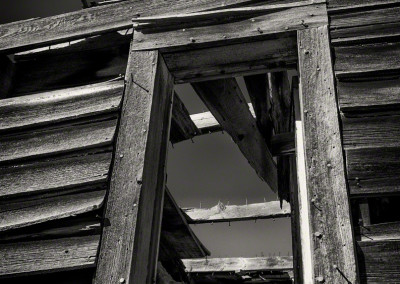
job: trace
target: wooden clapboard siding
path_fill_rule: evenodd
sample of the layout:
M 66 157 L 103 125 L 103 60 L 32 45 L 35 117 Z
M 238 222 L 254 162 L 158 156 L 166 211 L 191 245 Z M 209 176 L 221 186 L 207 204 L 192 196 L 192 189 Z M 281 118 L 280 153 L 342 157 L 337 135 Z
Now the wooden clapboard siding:
M 244 205 L 225 205 L 220 202 L 216 206 L 209 208 L 192 208 L 182 209 L 187 216 L 188 222 L 192 224 L 203 223 L 226 222 L 259 219 L 265 219 L 286 217 L 290 217 L 290 204 L 286 202 L 283 203 L 282 208 L 279 201 L 273 201 L 269 202 L 259 203 Z
M 256 125 L 256 121 L 250 112 L 245 99 L 235 79 L 222 79 L 204 82 L 192 83 L 193 88 L 226 132 L 230 135 L 245 157 L 261 179 L 265 181 L 275 193 L 278 189 L 276 165 L 264 139 Z
M 3 276 L 14 276 L 32 273 L 42 273 L 85 268 L 86 267 L 94 267 L 100 235 L 93 235 L 80 237 L 64 238 L 26 242 L 21 242 L 5 244 L 0 245 L 0 275 Z
M 222 7 L 220 1 L 216 0 L 199 1 L 199 0 L 188 2 L 184 0 L 174 1 L 148 1 L 130 0 L 109 6 L 102 6 L 45 18 L 11 23 L 0 26 L 0 51 L 5 52 L 32 48 L 60 42 L 66 42 L 70 40 L 103 33 L 132 27 L 132 16 L 140 14 L 141 16 L 162 15 L 167 15 L 173 13 L 188 13 L 197 11 L 217 9 Z M 224 3 L 224 8 L 251 3 L 253 1 L 245 0 L 229 0 Z
M 180 21 L 178 26 L 166 31 L 165 18 L 149 18 L 150 22 L 163 32 L 154 31 L 140 26 L 135 29 L 135 36 L 133 40 L 133 46 L 134 50 L 145 50 L 157 48 L 161 48 L 184 49 L 194 45 L 206 46 L 214 46 L 219 43 L 227 43 L 244 41 L 248 41 L 252 38 L 265 38 L 268 36 L 286 32 L 300 30 L 307 27 L 319 26 L 328 22 L 325 6 L 325 4 L 317 4 L 325 1 L 301 1 L 293 3 L 278 5 L 282 8 L 270 13 L 267 8 L 275 5 L 260 6 L 253 8 L 237 8 L 240 10 L 244 9 L 246 11 L 250 9 L 265 10 L 264 15 L 251 14 L 244 18 L 227 22 L 227 19 L 231 18 L 229 9 L 226 14 L 219 11 L 206 13 L 207 20 L 217 20 L 219 15 L 220 19 L 217 25 L 197 21 L 195 27 L 192 21 L 192 17 L 196 18 L 197 14 L 185 15 L 174 15 L 174 21 Z M 185 22 L 190 24 L 189 28 L 185 26 Z M 183 27 L 186 31 L 181 31 Z
M 196 49 L 187 51 L 167 53 L 163 53 L 167 65 L 170 71 L 173 75 L 176 83 L 180 83 L 214 78 L 231 77 L 240 74 L 263 72 L 267 70 L 281 70 L 287 68 L 295 68 L 297 63 L 296 40 L 294 36 L 280 38 L 273 40 L 266 40 L 242 44 L 237 44 L 215 47 L 208 49 Z
M 357 267 L 348 196 L 345 174 L 338 109 L 335 94 L 334 78 L 327 25 L 317 28 L 298 31 L 298 39 L 300 94 L 300 106 L 304 132 L 305 176 L 307 184 L 308 200 L 313 200 L 309 206 L 310 214 L 310 230 L 313 237 L 304 242 L 311 242 L 311 253 L 313 257 L 313 276 L 314 280 L 323 279 L 327 283 L 343 283 L 344 279 L 341 273 L 331 267 L 335 264 L 351 283 L 358 283 Z M 306 283 L 310 279 L 303 279 Z
M 229 258 L 187 259 L 182 260 L 186 267 L 186 271 L 191 273 L 202 272 L 214 272 L 239 271 L 243 272 L 247 271 L 268 270 L 293 270 L 293 258 L 290 256 L 275 256 L 273 257 L 247 257 Z
M 361 283 L 399 283 L 400 275 L 399 265 L 400 263 L 400 240 L 383 240 L 381 241 L 368 241 L 358 242 L 358 256 L 360 276 Z
M 21 201 L 13 203 L 2 204 L 0 211 L 0 231 L 5 231 L 10 230 L 45 222 L 51 220 L 64 218 L 84 213 L 98 209 L 102 206 L 105 194 L 105 190 L 99 190 L 101 191 L 96 191 L 65 195 L 54 197 L 30 201 Z
M 52 128 L 33 130 L 26 133 L 11 135 L 3 135 L 0 139 L 0 162 L 13 161 L 29 158 L 35 158 L 47 155 L 53 155 L 70 151 L 103 146 L 111 144 L 115 132 L 117 120 L 115 115 L 111 115 L 103 121 L 87 121 L 84 123 L 79 121 L 74 124 Z
M 15 197 L 21 195 L 36 194 L 46 192 L 61 192 L 65 189 L 85 186 L 102 183 L 106 183 L 111 162 L 112 154 L 109 149 L 96 148 L 89 151 L 75 153 L 66 155 L 59 157 L 54 157 L 6 166 L 0 166 L 0 197 L 3 198 Z
M 79 87 L 41 93 L 2 100 L 0 100 L 0 114 L 3 118 L 0 122 L 0 131 L 13 131 L 35 126 L 43 125 L 105 113 L 117 111 L 121 101 L 124 85 L 123 79 L 115 81 L 83 86 Z
M 396 147 L 393 148 L 384 146 L 383 148 L 371 148 L 351 149 L 346 151 L 348 180 L 351 195 L 357 196 L 368 195 L 374 195 L 388 193 L 395 193 L 400 191 L 400 149 Z
M 165 168 L 167 145 L 169 138 L 169 130 L 173 88 L 173 79 L 166 66 L 161 54 L 157 50 L 147 52 L 131 52 L 126 73 L 127 79 L 115 151 L 115 157 L 105 211 L 105 216 L 110 222 L 110 226 L 103 226 L 102 240 L 94 283 L 102 283 L 115 282 L 122 278 L 126 279 L 126 283 L 152 283 L 154 279 L 155 268 L 158 249 L 166 173 Z
M 170 137 L 170 142 L 175 143 L 189 139 L 195 136 L 200 134 L 200 131 L 194 123 L 191 118 L 188 111 L 185 106 L 176 93 L 174 93 L 174 96 L 172 110 L 171 130 Z
M 393 147 L 400 146 L 400 114 L 390 114 L 379 116 L 351 117 L 342 117 L 343 131 L 343 145 L 345 149 L 364 148 Z
M 394 110 L 400 108 L 400 78 L 386 79 L 374 81 L 348 82 L 337 82 L 337 89 L 339 101 L 339 105 L 341 112 L 348 113 L 352 113 L 372 111 Z
M 336 58 L 334 69 L 335 69 L 335 73 L 338 78 L 353 77 L 371 76 L 375 74 L 395 72 L 400 69 L 400 43 L 375 43 L 373 44 L 369 44 L 337 47 L 334 49 Z
M 178 206 L 170 193 L 168 189 L 166 189 L 164 204 L 162 224 L 162 235 L 165 240 L 169 243 L 173 244 L 175 250 L 177 254 L 180 258 L 196 258 L 203 257 L 211 254 L 203 245 L 198 239 L 189 226 L 184 215 L 181 210 Z
M 327 0 L 328 8 L 328 12 L 330 13 L 339 12 L 343 10 L 348 10 L 352 9 L 361 10 L 360 8 L 373 9 L 375 9 L 398 3 L 399 3 L 399 0 L 365 0 L 361 3 L 360 1 L 356 0 L 329 0 L 328 2 Z
M 384 223 L 369 225 L 363 225 L 362 227 L 358 227 L 357 229 L 359 237 L 362 241 L 373 241 L 396 240 L 400 240 L 400 222 L 390 222 L 388 223 Z

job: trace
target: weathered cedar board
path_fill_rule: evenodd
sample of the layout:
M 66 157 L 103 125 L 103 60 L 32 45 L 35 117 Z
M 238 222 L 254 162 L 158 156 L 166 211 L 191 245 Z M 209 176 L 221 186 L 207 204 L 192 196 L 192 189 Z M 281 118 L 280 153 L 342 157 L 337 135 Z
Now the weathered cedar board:
M 389 147 L 385 146 L 381 148 L 366 148 L 346 150 L 346 161 L 349 187 L 351 196 L 380 195 L 400 192 L 400 148 L 396 147 Z
M 117 282 L 121 278 L 126 279 L 126 283 L 152 283 L 154 277 L 159 235 L 160 231 L 165 178 L 165 163 L 168 140 L 173 87 L 172 77 L 169 73 L 161 55 L 156 51 L 148 52 L 134 52 L 130 55 L 126 75 L 127 84 L 124 95 L 119 129 L 116 142 L 115 157 L 108 197 L 105 210 L 105 216 L 110 225 L 103 228 L 101 245 L 94 283 L 108 283 Z
M 115 81 L 72 88 L 46 92 L 25 96 L 0 100 L 0 114 L 2 118 L 0 122 L 0 131 L 13 131 L 40 125 L 48 124 L 110 112 L 117 111 L 121 101 L 124 85 L 123 79 Z
M 290 216 L 290 203 L 284 202 L 281 209 L 280 201 L 270 201 L 272 202 L 257 203 L 245 205 L 224 205 L 223 203 L 219 203 L 215 206 L 210 208 L 191 208 L 183 209 L 184 213 L 188 216 L 188 222 L 192 224 L 203 223 L 210 223 L 238 221 L 257 219 L 264 219 L 288 217 Z
M 65 195 L 49 198 L 45 198 L 38 200 L 14 203 L 2 204 L 0 211 L 0 231 L 5 231 L 24 227 L 46 222 L 51 220 L 60 219 L 81 214 L 99 209 L 103 203 L 106 191 L 101 189 L 100 191 L 96 191 Z
M 79 269 L 94 266 L 100 237 L 99 235 L 81 237 L 63 238 L 48 240 L 3 244 L 0 245 L 0 274 L 1 276 L 14 275 L 21 275 L 31 273 L 37 273 L 52 272 L 66 270 Z
M 108 120 L 96 122 L 86 121 L 86 123 L 81 123 L 77 122 L 74 124 L 52 128 L 33 130 L 27 133 L 11 135 L 3 135 L 0 139 L 0 162 L 13 161 L 29 158 L 36 158 L 48 155 L 53 155 L 62 153 L 90 148 L 105 146 L 111 144 L 115 132 L 117 120 L 116 116 L 107 117 Z
M 226 132 L 230 135 L 245 157 L 261 179 L 265 181 L 275 193 L 278 189 L 276 165 L 264 139 L 256 125 L 256 121 L 250 112 L 245 99 L 236 80 L 233 78 L 228 79 L 221 79 L 212 81 L 192 83 L 193 88 Z
M 168 68 L 173 75 L 176 83 L 180 83 L 199 80 L 212 79 L 226 77 L 231 77 L 235 74 L 241 74 L 257 72 L 263 72 L 267 70 L 281 70 L 287 68 L 295 68 L 297 61 L 296 40 L 294 36 L 289 35 L 288 37 L 284 37 L 272 40 L 266 40 L 241 44 L 237 44 L 214 47 L 207 49 L 197 49 L 179 52 L 163 53 Z
M 314 277 L 323 277 L 326 283 L 341 283 L 345 281 L 343 275 L 352 283 L 357 283 L 357 271 L 355 251 L 350 216 L 350 211 L 346 185 L 343 156 L 339 125 L 339 118 L 335 96 L 334 78 L 330 51 L 328 29 L 326 25 L 322 27 L 299 31 L 298 36 L 299 68 L 301 92 L 302 118 L 304 125 L 304 142 L 308 196 L 313 200 L 310 210 L 311 231 L 313 235 L 312 246 Z M 337 269 L 333 269 L 333 265 L 337 265 Z
M 362 227 L 358 227 L 358 232 L 362 241 L 374 241 L 395 240 L 399 240 L 400 238 L 400 222 L 390 222 L 388 223 L 384 223 L 369 225 L 363 225 Z

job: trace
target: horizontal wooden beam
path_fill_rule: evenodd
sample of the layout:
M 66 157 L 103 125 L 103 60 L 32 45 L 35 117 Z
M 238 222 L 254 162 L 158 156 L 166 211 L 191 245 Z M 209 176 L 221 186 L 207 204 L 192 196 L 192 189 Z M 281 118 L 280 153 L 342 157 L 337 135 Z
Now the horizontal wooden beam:
M 364 225 L 356 228 L 356 232 L 360 239 L 365 242 L 372 241 L 395 240 L 400 240 L 400 222 L 391 222 L 387 223 L 384 223 L 368 225 Z
M 226 205 L 220 202 L 216 206 L 209 208 L 186 208 L 182 209 L 187 216 L 188 221 L 190 224 L 222 222 L 240 221 L 249 220 L 278 218 L 290 216 L 290 203 L 284 202 L 281 209 L 280 201 L 270 201 L 272 202 L 257 203 L 245 205 Z
M 267 270 L 276 271 L 285 271 L 293 269 L 293 258 L 290 256 L 285 257 L 275 256 L 273 257 L 260 257 L 246 258 L 242 257 L 234 258 L 230 258 L 186 259 L 182 260 L 186 267 L 186 271 L 190 273 L 212 272 L 241 271 L 269 271 Z
M 221 7 L 220 1 L 216 0 L 199 1 L 199 0 L 189 2 L 185 0 L 172 1 L 152 1 L 130 0 L 115 4 L 100 6 L 46 18 L 42 18 L 22 21 L 6 24 L 0 26 L 0 52 L 11 52 L 17 50 L 29 49 L 50 44 L 69 41 L 75 39 L 128 28 L 132 27 L 132 16 L 140 14 L 141 16 L 160 15 L 166 15 L 179 12 L 184 13 L 216 9 Z M 235 5 L 243 5 L 250 2 L 249 0 L 229 0 L 224 2 L 225 8 Z
M 291 32 L 309 27 L 314 27 L 322 25 L 328 22 L 326 10 L 321 8 L 325 6 L 325 0 L 318 0 L 316 1 L 303 1 L 286 4 L 267 5 L 263 6 L 231 9 L 199 13 L 194 13 L 183 15 L 172 15 L 168 17 L 158 17 L 144 18 L 145 23 L 136 25 L 135 30 L 135 34 L 132 45 L 134 50 L 147 50 L 156 48 L 161 49 L 184 49 L 195 45 L 206 46 L 212 46 L 219 43 L 227 44 L 248 41 L 253 38 L 265 38 L 268 36 Z M 140 18 L 133 21 L 142 21 Z

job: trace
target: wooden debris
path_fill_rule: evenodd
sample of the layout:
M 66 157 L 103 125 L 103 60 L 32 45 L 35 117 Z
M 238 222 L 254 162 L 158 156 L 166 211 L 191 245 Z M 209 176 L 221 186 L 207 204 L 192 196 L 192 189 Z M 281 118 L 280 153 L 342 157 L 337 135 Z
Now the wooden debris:
M 256 126 L 256 122 L 249 110 L 245 100 L 235 79 L 223 79 L 204 82 L 192 83 L 192 86 L 225 131 L 230 135 L 250 164 L 255 170 L 260 178 L 265 181 L 274 192 L 278 190 L 276 165 L 263 137 Z
M 192 208 L 182 209 L 187 216 L 188 222 L 192 224 L 203 223 L 210 223 L 225 222 L 249 220 L 266 219 L 288 217 L 290 216 L 290 204 L 285 202 L 281 208 L 279 201 L 273 201 L 269 202 L 259 203 L 244 205 L 225 205 L 220 202 L 215 206 L 211 208 Z

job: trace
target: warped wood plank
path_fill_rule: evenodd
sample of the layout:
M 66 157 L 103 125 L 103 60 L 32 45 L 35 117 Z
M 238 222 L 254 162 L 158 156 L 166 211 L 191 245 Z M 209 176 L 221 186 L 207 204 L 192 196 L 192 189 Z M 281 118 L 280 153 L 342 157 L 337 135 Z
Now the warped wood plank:
M 192 138 L 196 135 L 200 135 L 200 131 L 194 123 L 191 118 L 188 111 L 183 103 L 178 96 L 175 92 L 174 96 L 172 110 L 171 130 L 170 137 L 170 142 L 175 143 L 182 141 Z
M 34 194 L 46 192 L 61 192 L 65 189 L 85 186 L 102 183 L 106 183 L 111 163 L 112 153 L 109 151 L 102 154 L 102 149 L 92 149 L 94 150 L 81 153 L 77 153 L 65 156 L 16 164 L 9 166 L 0 166 L 0 198 L 6 198 L 19 196 L 21 195 Z
M 191 229 L 187 222 L 185 217 L 181 210 L 176 203 L 168 189 L 166 187 L 166 193 L 165 193 L 163 214 L 162 225 L 162 234 L 163 238 L 173 245 L 174 248 L 180 259 L 181 258 L 195 258 L 204 257 L 211 254 L 198 239 Z
M 226 23 L 227 15 L 217 25 L 208 23 L 204 26 L 199 26 L 195 25 L 187 19 L 190 26 L 181 23 L 171 29 L 166 31 L 164 26 L 160 25 L 156 23 L 156 27 L 160 26 L 161 31 L 150 29 L 135 29 L 135 35 L 133 41 L 133 50 L 147 50 L 156 48 L 161 49 L 173 48 L 174 50 L 187 48 L 194 45 L 214 45 L 218 43 L 228 44 L 232 42 L 245 41 L 254 38 L 265 38 L 272 35 L 304 29 L 306 27 L 313 27 L 322 25 L 328 22 L 326 11 L 323 7 L 325 7 L 325 1 L 303 1 L 286 5 L 293 5 L 295 6 L 251 18 L 251 15 L 246 18 L 239 19 Z M 213 11 L 203 14 L 206 18 L 216 20 L 212 15 L 224 13 L 220 11 Z M 199 16 L 199 14 L 193 14 L 191 15 L 184 15 L 183 19 Z M 261 6 L 254 8 L 244 8 L 247 9 L 268 9 Z M 174 20 L 179 20 L 175 15 Z M 163 19 L 159 21 L 165 21 L 165 17 Z M 323 2 L 324 4 L 318 4 Z
M 296 38 L 292 36 L 270 40 L 266 40 L 241 44 L 237 44 L 214 47 L 207 49 L 199 49 L 177 52 L 167 53 L 163 53 L 168 68 L 175 78 L 175 82 L 180 83 L 202 80 L 236 76 L 240 74 L 264 72 L 268 70 L 280 70 L 288 68 L 295 68 L 297 63 Z
M 362 227 L 358 227 L 358 232 L 356 232 L 360 235 L 361 241 L 374 241 L 395 240 L 399 240 L 400 238 L 400 222 L 391 222 L 389 223 L 385 223 L 369 225 L 363 225 Z
M 270 202 L 259 203 L 244 205 L 225 205 L 220 202 L 215 206 L 210 208 L 182 208 L 183 212 L 188 216 L 188 222 L 192 224 L 203 223 L 210 223 L 238 221 L 258 219 L 264 219 L 288 217 L 290 216 L 290 204 L 284 201 L 282 208 L 279 201 L 272 201 Z
M 343 283 L 344 279 L 342 274 L 352 283 L 357 283 L 357 274 L 356 259 L 350 213 L 350 208 L 346 182 L 338 113 L 335 92 L 334 80 L 327 25 L 317 28 L 298 31 L 299 60 L 300 100 L 304 133 L 305 169 L 308 197 L 314 201 L 310 206 L 310 225 L 311 233 L 314 237 L 307 241 L 311 242 L 311 253 L 313 257 L 313 267 L 315 280 L 321 276 L 326 283 Z M 331 267 L 334 263 L 342 273 Z M 306 284 L 310 279 L 305 279 Z
M 172 1 L 152 1 L 130 0 L 108 6 L 100 6 L 55 16 L 11 23 L 0 26 L 0 51 L 6 52 L 37 47 L 60 42 L 66 42 L 70 40 L 103 33 L 132 27 L 132 16 L 140 14 L 141 16 L 160 15 L 166 15 L 179 12 L 184 13 L 221 8 L 221 3 L 217 0 L 198 1 L 200 0 L 188 2 L 184 0 Z M 224 7 L 227 8 L 236 5 L 241 5 L 253 2 L 248 0 L 229 0 L 224 2 Z
M 400 69 L 400 43 L 377 43 L 375 44 L 370 44 L 350 46 L 335 47 L 335 54 L 336 58 L 334 67 L 336 76 L 339 78 L 352 77 L 357 77 L 370 76 L 374 74 L 396 72 L 396 70 Z
M 161 54 L 157 51 L 131 52 L 126 73 L 128 77 L 124 95 L 115 152 L 115 159 L 112 171 L 108 196 L 105 212 L 105 216 L 110 222 L 110 226 L 103 227 L 102 238 L 94 283 L 104 283 L 117 282 L 121 278 L 126 279 L 126 283 L 153 283 L 155 274 L 161 225 L 162 211 L 166 173 L 165 169 L 167 146 L 169 138 L 170 119 L 173 90 L 173 79 L 166 66 Z
M 277 172 L 276 165 L 263 137 L 257 128 L 256 122 L 249 109 L 245 99 L 235 79 L 231 78 L 204 82 L 192 83 L 193 88 L 226 132 L 230 135 L 252 167 L 254 168 L 260 178 L 265 181 L 274 192 L 278 191 L 277 178 Z
M 98 191 L 88 192 L 66 195 L 38 200 L 14 203 L 2 204 L 0 211 L 0 231 L 5 231 L 33 225 L 57 219 L 60 219 L 88 212 L 98 209 L 102 206 L 105 195 L 105 190 Z
M 360 276 L 361 283 L 396 283 L 399 278 L 400 280 L 400 271 L 398 268 L 400 264 L 400 240 L 384 240 L 380 241 L 372 241 L 358 242 L 358 248 L 357 246 Z
M 121 101 L 124 84 L 123 80 L 114 81 L 66 89 L 35 94 L 26 96 L 0 100 L 0 114 L 3 118 L 0 122 L 0 131 L 18 130 L 34 126 L 48 124 L 110 112 L 117 111 Z
M 389 114 L 384 116 L 347 117 L 342 116 L 343 132 L 343 145 L 345 149 L 365 148 L 394 147 L 400 146 L 400 114 L 393 115 Z
M 337 82 L 337 88 L 340 110 L 345 113 L 363 111 L 377 111 L 398 109 L 400 105 L 400 78 L 392 79 L 364 82 Z
M 182 260 L 186 267 L 186 271 L 191 273 L 202 272 L 215 272 L 238 271 L 262 271 L 266 270 L 277 271 L 293 270 L 293 258 L 290 256 L 285 257 L 283 256 L 275 256 L 273 257 L 250 257 L 246 258 L 242 257 L 234 258 L 229 258 L 187 259 Z
M 78 122 L 74 125 L 68 125 L 64 127 L 59 127 L 52 129 L 34 130 L 27 133 L 5 136 L 4 134 L 0 139 L 0 162 L 11 161 L 15 161 L 27 158 L 35 158 L 46 155 L 53 155 L 70 151 L 103 146 L 111 144 L 116 127 L 117 120 L 115 120 L 116 115 L 109 117 L 112 119 L 103 121 L 90 123 L 90 121 L 82 124 Z
M 381 148 L 374 148 L 352 149 L 346 151 L 346 158 L 348 181 L 350 189 L 350 194 L 353 196 L 379 195 L 387 193 L 395 193 L 400 192 L 400 149 L 396 147 L 392 148 L 385 146 Z
M 94 266 L 100 237 L 99 235 L 89 236 L 36 241 L 5 244 L 0 244 L 0 253 L 2 256 L 0 259 L 0 275 L 3 276 L 11 275 L 15 276 L 19 275 L 60 271 L 78 269 Z

